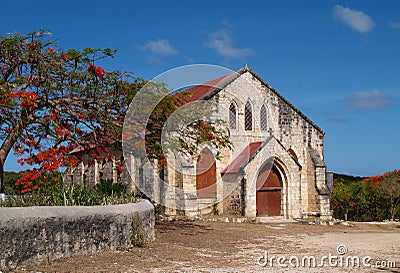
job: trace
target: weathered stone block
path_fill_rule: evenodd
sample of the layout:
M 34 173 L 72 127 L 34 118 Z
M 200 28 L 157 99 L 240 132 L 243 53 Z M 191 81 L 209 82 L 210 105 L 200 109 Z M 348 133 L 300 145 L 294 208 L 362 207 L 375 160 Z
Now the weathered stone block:
M 137 203 L 120 205 L 85 207 L 81 206 L 65 207 L 34 207 L 0 208 L 0 267 L 14 267 L 18 265 L 45 260 L 51 260 L 76 254 L 88 254 L 121 247 L 125 247 L 135 244 L 142 244 L 154 239 L 154 209 L 152 204 L 145 199 Z

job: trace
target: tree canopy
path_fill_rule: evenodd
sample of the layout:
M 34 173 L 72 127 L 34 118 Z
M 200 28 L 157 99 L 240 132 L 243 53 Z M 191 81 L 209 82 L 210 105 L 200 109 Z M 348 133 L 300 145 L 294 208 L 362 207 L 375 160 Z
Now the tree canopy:
M 331 204 L 335 218 L 339 218 L 347 220 L 362 221 L 371 221 L 391 219 L 392 220 L 400 216 L 400 171 L 392 171 L 384 174 L 365 178 L 361 178 L 341 177 L 334 181 L 334 186 L 331 198 Z
M 57 171 L 61 168 L 75 165 L 80 159 L 70 153 L 75 149 L 90 150 L 95 156 L 102 157 L 112 154 L 110 143 L 121 142 L 123 122 L 128 107 L 134 96 L 148 81 L 135 77 L 131 73 L 117 70 L 107 71 L 100 66 L 102 59 L 114 57 L 116 51 L 111 49 L 85 48 L 81 50 L 71 49 L 65 50 L 54 41 L 46 30 L 27 34 L 14 33 L 6 37 L 0 37 L 0 192 L 4 192 L 3 174 L 5 160 L 12 150 L 17 154 L 19 163 L 30 165 L 30 169 L 26 170 L 17 182 L 22 189 L 22 193 L 33 191 L 45 182 L 51 172 Z M 146 126 L 146 152 L 152 157 L 160 159 L 165 158 L 160 143 L 162 125 L 170 114 L 185 103 L 184 92 L 180 95 L 168 95 L 157 107 Z M 229 140 L 225 132 L 208 123 L 208 126 L 192 127 L 200 129 L 198 134 L 202 141 L 212 140 L 215 145 L 229 145 Z M 161 90 L 167 95 L 165 84 L 153 84 L 155 93 Z

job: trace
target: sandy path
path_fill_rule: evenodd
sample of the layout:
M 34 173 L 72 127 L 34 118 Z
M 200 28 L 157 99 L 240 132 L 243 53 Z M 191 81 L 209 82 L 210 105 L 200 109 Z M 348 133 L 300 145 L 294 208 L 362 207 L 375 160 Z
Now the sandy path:
M 294 223 L 272 224 L 228 223 L 199 221 L 193 222 L 182 221 L 164 222 L 158 221 L 156 227 L 157 240 L 142 248 L 132 248 L 127 250 L 107 252 L 88 256 L 77 256 L 52 262 L 51 264 L 44 264 L 22 268 L 17 271 L 64 272 L 396 272 L 400 273 L 400 224 L 385 225 L 381 224 L 357 224 L 353 227 L 337 226 L 316 226 Z M 301 258 L 312 256 L 316 258 L 316 262 L 320 263 L 322 257 L 330 255 L 344 258 L 358 256 L 362 267 L 353 268 L 350 259 L 350 268 L 343 265 L 330 266 L 328 260 L 324 260 L 324 267 L 309 267 L 306 259 L 304 268 L 301 263 Z M 272 267 L 269 263 L 264 267 L 258 265 L 259 256 L 264 256 L 267 251 L 269 259 L 273 256 L 282 256 L 287 260 L 282 263 L 288 268 L 279 266 L 275 258 Z M 377 261 L 384 262 L 396 262 L 396 268 L 378 268 L 374 266 Z M 298 257 L 300 267 L 294 268 L 290 266 L 289 259 L 293 256 Z M 341 243 L 347 248 L 347 253 L 343 255 L 338 255 L 337 248 Z M 366 256 L 371 256 L 369 263 L 372 267 L 363 266 L 362 259 Z M 296 259 L 292 258 L 292 265 L 296 264 Z M 261 264 L 266 259 L 260 259 Z

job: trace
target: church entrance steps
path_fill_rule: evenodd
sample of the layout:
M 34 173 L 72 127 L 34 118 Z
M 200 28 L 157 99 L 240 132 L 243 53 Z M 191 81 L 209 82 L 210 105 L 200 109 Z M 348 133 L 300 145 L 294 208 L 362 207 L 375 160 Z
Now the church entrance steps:
M 298 221 L 291 219 L 287 219 L 282 216 L 269 216 L 271 217 L 265 216 L 261 216 L 263 217 L 256 217 L 256 221 L 257 223 L 266 224 L 284 223 L 294 223 L 298 222 Z

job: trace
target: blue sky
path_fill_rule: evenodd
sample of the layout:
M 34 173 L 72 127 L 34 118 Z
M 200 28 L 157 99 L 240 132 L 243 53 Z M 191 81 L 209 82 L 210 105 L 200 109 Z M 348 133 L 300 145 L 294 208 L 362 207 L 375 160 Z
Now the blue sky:
M 221 65 L 236 70 L 246 64 L 326 131 L 325 146 L 325 159 L 331 171 L 364 176 L 377 174 L 399 168 L 399 141 L 400 131 L 398 119 L 400 115 L 400 1 L 282 1 L 139 1 L 70 1 L 66 2 L 48 1 L 8 1 L 2 5 L 2 15 L 0 19 L 0 35 L 15 31 L 25 33 L 44 28 L 51 30 L 54 37 L 63 48 L 106 47 L 118 49 L 117 57 L 102 64 L 107 68 L 133 71 L 138 76 L 150 79 L 167 70 L 178 66 L 196 63 Z M 20 170 L 14 157 L 9 157 L 6 163 L 6 170 Z

